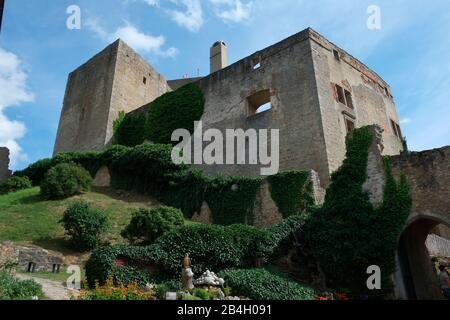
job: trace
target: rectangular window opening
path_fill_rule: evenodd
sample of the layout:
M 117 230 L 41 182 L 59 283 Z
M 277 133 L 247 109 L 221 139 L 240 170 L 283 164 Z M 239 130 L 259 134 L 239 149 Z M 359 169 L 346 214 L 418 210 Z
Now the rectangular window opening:
M 264 112 L 269 110 L 272 108 L 270 91 L 271 90 L 267 89 L 265 90 L 259 91 L 253 94 L 247 98 L 248 104 L 248 115 L 250 116 Z
M 390 122 L 391 120 L 391 125 L 394 133 L 398 138 L 402 139 L 402 134 L 400 126 L 393 120 L 391 118 Z
M 349 108 L 354 109 L 351 93 L 349 91 L 345 90 L 344 89 L 345 93 L 346 104 Z
M 346 104 L 345 98 L 344 91 L 342 87 L 336 84 L 336 89 L 338 101 L 343 104 Z
M 147 78 L 145 77 L 143 77 L 143 84 L 146 84 L 147 82 Z
M 351 133 L 355 128 L 355 124 L 354 121 L 350 120 L 349 118 L 345 118 L 346 130 L 347 128 L 347 134 Z
M 253 67 L 253 70 L 257 70 L 257 69 L 261 68 L 261 62 L 256 63 Z
M 333 54 L 336 60 L 339 61 L 340 61 L 340 56 L 338 51 L 334 49 L 333 50 Z

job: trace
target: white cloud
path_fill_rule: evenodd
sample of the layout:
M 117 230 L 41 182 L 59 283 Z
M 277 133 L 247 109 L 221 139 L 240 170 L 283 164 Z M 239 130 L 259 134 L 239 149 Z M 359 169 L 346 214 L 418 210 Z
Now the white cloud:
M 185 28 L 192 32 L 196 32 L 200 30 L 204 23 L 203 10 L 201 0 L 141 0 L 144 2 L 153 7 L 162 7 L 162 3 L 165 3 L 163 10 L 169 15 L 172 20 L 180 26 Z M 244 22 L 250 19 L 253 6 L 253 2 L 251 1 L 245 3 L 240 0 L 209 0 L 209 2 L 215 15 L 223 21 L 229 23 L 237 23 Z M 170 4 L 175 6 L 175 8 L 169 8 Z M 183 7 L 183 9 L 179 9 L 178 7 Z
M 26 133 L 26 127 L 24 123 L 9 119 L 5 114 L 4 110 L 9 107 L 18 105 L 24 102 L 33 102 L 34 96 L 28 89 L 26 85 L 27 77 L 20 60 L 16 55 L 0 48 L 0 146 L 7 146 L 10 150 L 11 164 L 12 168 L 20 162 L 26 160 L 27 157 L 18 142 Z
M 225 22 L 229 22 L 238 23 L 247 21 L 250 18 L 253 6 L 253 2 L 244 3 L 240 0 L 209 0 L 214 6 L 214 11 L 217 17 L 221 18 Z
M 174 21 L 180 26 L 187 28 L 189 31 L 196 32 L 202 27 L 204 22 L 203 17 L 203 12 L 200 0 L 170 0 L 173 4 L 180 5 L 185 7 L 184 11 L 172 9 L 168 10 L 167 11 L 171 17 L 172 20 Z
M 174 58 L 178 54 L 178 50 L 174 47 L 170 47 L 167 49 L 163 49 L 166 41 L 164 36 L 154 36 L 141 32 L 134 26 L 128 22 L 111 33 L 107 32 L 100 24 L 98 19 L 90 18 L 86 20 L 85 26 L 106 42 L 110 42 L 114 41 L 118 38 L 120 38 L 137 51 L 147 53 L 151 53 L 160 56 Z
M 403 124 L 408 124 L 412 122 L 412 119 L 408 118 L 405 118 L 401 120 L 400 123 Z

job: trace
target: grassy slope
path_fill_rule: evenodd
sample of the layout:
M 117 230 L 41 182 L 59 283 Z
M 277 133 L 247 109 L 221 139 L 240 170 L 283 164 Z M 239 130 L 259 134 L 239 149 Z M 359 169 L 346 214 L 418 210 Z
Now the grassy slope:
M 101 193 L 91 192 L 65 200 L 53 201 L 45 201 L 40 198 L 39 192 L 39 188 L 34 188 L 7 195 L 0 196 L 0 241 L 10 241 L 22 243 L 31 243 L 52 249 L 57 249 L 56 242 L 64 240 L 64 230 L 58 222 L 62 217 L 64 211 L 70 203 L 81 199 L 87 201 L 96 207 L 104 210 L 109 214 L 111 227 L 106 237 L 107 240 L 113 242 L 121 242 L 120 231 L 127 225 L 130 220 L 133 209 L 141 207 L 148 207 L 157 205 L 157 203 L 146 197 L 140 196 L 131 196 L 127 194 L 120 196 L 113 192 L 103 192 Z M 53 242 L 53 246 L 49 244 Z

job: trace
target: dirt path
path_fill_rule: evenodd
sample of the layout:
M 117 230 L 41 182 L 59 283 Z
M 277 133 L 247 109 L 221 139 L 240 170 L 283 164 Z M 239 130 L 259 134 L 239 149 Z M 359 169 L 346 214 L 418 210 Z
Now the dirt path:
M 70 300 L 70 295 L 64 283 L 62 282 L 39 278 L 21 274 L 17 274 L 16 277 L 20 280 L 33 280 L 42 285 L 43 290 L 44 294 L 48 299 L 53 300 Z

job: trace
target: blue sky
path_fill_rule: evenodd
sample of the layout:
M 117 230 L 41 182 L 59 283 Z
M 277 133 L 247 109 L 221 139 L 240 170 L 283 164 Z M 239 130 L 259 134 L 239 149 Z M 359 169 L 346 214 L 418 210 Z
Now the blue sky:
M 402 123 L 402 128 L 413 151 L 450 145 L 450 0 L 421 1 L 417 0 L 369 0 L 107 0 L 6 0 L 6 4 L 2 31 L 0 35 L 0 145 L 6 145 L 12 150 L 12 169 L 19 169 L 34 161 L 51 156 L 68 74 L 119 36 L 123 38 L 158 70 L 170 79 L 197 75 L 197 69 L 203 76 L 209 72 L 209 46 L 217 40 L 224 40 L 229 46 L 229 64 L 310 26 L 361 60 L 383 77 L 391 86 Z M 70 30 L 66 27 L 67 9 L 71 5 L 78 5 L 81 10 L 81 30 Z M 381 30 L 369 30 L 366 23 L 369 16 L 366 9 L 371 5 L 377 5 L 381 10 Z

